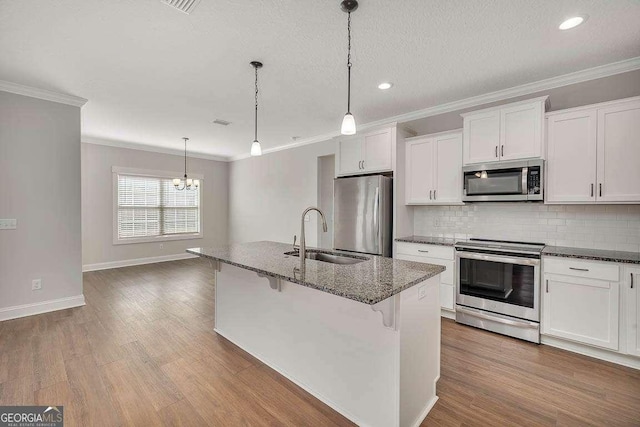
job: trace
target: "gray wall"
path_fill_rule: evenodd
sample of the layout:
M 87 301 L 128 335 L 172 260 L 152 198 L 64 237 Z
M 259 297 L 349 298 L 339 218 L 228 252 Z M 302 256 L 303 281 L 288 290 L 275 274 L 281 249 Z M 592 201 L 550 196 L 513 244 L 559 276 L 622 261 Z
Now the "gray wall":
M 0 218 L 16 218 L 18 226 L 16 230 L 0 230 L 0 309 L 81 295 L 82 289 L 81 254 L 80 119 L 80 108 L 4 92 L 0 92 L 0 209 Z M 42 278 L 42 290 L 31 291 L 31 280 Z
M 559 110 L 640 95 L 640 69 L 625 73 L 565 86 L 510 99 L 434 116 L 409 122 L 404 125 L 422 135 L 463 128 L 463 121 L 460 114 L 493 106 L 548 95 L 550 100 L 550 111 Z
M 226 244 L 228 240 L 228 193 L 229 183 L 228 176 L 229 166 L 227 162 L 190 158 L 188 165 L 188 172 L 204 175 L 202 190 L 203 239 L 168 241 L 157 243 L 139 243 L 120 245 L 113 245 L 113 207 L 112 166 L 169 171 L 183 171 L 183 157 L 137 150 L 82 143 L 82 261 L 85 266 L 104 263 L 152 257 L 184 254 L 185 249 L 192 247 L 220 245 Z
M 318 157 L 335 153 L 335 144 L 332 140 L 313 144 L 232 162 L 230 166 L 230 195 L 229 199 L 230 217 L 230 239 L 231 243 L 264 240 L 292 243 L 294 234 L 299 236 L 301 212 L 308 206 L 315 206 L 318 201 L 317 197 Z M 307 245 L 317 246 L 317 214 L 312 212 L 309 222 L 305 223 Z

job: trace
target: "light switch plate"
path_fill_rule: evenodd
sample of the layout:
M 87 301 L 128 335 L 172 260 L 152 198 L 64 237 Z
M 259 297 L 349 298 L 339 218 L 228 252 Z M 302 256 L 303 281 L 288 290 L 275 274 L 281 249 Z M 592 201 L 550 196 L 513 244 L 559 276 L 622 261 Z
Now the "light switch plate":
M 17 228 L 17 219 L 0 219 L 0 230 L 13 230 Z

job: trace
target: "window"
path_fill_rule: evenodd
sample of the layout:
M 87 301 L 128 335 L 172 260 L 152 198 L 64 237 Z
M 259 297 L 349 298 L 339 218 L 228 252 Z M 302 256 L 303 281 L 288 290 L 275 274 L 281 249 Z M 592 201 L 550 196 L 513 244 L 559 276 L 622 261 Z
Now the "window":
M 202 186 L 202 181 L 199 188 L 194 190 L 176 190 L 172 182 L 172 177 L 164 177 L 130 173 L 114 172 L 114 243 L 118 244 L 164 240 L 188 239 L 202 237 L 201 228 L 200 193 Z

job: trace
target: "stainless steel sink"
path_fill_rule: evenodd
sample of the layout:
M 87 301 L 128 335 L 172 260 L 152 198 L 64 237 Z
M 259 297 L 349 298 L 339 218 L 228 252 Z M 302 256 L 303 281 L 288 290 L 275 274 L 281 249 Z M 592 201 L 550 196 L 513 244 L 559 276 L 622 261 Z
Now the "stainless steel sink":
M 368 258 L 355 256 L 347 256 L 340 254 L 335 254 L 315 251 L 311 250 L 307 250 L 305 259 L 308 259 L 335 264 L 347 265 L 360 263 L 368 260 Z M 299 251 L 292 251 L 290 252 L 286 252 L 285 255 L 299 257 Z

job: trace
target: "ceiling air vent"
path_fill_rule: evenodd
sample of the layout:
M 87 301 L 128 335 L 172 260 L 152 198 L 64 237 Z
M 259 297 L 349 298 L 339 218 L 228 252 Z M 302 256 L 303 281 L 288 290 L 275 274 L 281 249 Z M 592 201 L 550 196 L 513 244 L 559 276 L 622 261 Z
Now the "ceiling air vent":
M 170 6 L 186 14 L 190 14 L 200 1 L 201 0 L 161 0 L 161 2 Z
M 232 123 L 230 122 L 225 120 L 219 119 L 217 119 L 213 121 L 213 123 L 219 125 L 223 126 L 227 126 Z

